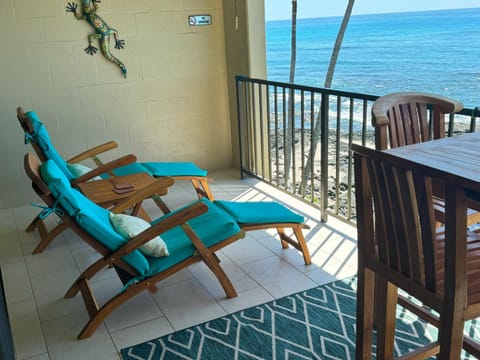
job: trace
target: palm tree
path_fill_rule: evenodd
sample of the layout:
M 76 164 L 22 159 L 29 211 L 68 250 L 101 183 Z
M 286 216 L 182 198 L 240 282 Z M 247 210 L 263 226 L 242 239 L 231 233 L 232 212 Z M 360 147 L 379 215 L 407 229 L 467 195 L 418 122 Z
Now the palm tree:
M 338 57 L 342 44 L 345 32 L 349 22 L 355 0 L 348 0 L 347 7 L 338 33 L 331 56 L 329 66 L 328 68 L 324 85 L 325 88 L 331 88 L 334 72 Z M 317 150 L 319 144 L 321 129 L 321 111 L 319 111 L 316 119 L 311 141 L 312 150 L 309 154 L 305 165 L 302 179 L 301 190 L 304 194 L 306 187 L 307 181 L 310 176 L 311 165 L 313 160 L 312 156 L 314 156 Z
M 292 88 L 289 92 L 288 97 L 287 125 L 284 129 L 285 133 L 284 156 L 285 156 L 284 165 L 284 186 L 287 187 L 290 174 L 291 160 L 294 153 L 292 148 L 293 144 L 293 135 L 295 123 L 294 120 L 294 92 Z M 296 34 L 297 12 L 297 0 L 292 0 L 292 13 L 291 36 L 291 55 L 289 79 L 289 83 L 294 83 L 295 78 L 296 56 Z

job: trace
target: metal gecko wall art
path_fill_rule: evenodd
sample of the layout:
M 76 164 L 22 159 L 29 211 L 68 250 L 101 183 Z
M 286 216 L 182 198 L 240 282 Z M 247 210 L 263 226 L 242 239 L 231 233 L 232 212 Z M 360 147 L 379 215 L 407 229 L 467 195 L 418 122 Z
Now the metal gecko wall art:
M 109 27 L 105 21 L 101 17 L 96 14 L 100 0 L 81 0 L 81 14 L 77 13 L 78 4 L 73 2 L 69 2 L 66 7 L 66 11 L 73 13 L 78 20 L 86 20 L 94 29 L 96 31 L 88 36 L 88 47 L 84 49 L 86 53 L 92 55 L 96 53 L 98 49 L 92 45 L 93 40 L 97 39 L 99 42 L 100 48 L 105 58 L 117 65 L 120 69 L 125 79 L 127 71 L 125 65 L 117 58 L 111 54 L 109 46 L 110 46 L 110 38 L 113 34 L 115 41 L 115 49 L 123 49 L 125 45 L 125 41 L 118 38 L 118 33 L 116 29 Z

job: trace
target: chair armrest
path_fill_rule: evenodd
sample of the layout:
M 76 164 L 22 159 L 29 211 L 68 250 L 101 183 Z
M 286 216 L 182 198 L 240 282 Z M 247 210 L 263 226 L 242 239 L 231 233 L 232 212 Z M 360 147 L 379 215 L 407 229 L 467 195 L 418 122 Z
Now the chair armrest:
M 132 196 L 130 196 L 121 202 L 115 205 L 111 210 L 112 212 L 117 213 L 121 213 L 134 206 L 140 202 L 153 196 L 160 193 L 165 193 L 168 188 L 175 183 L 172 177 L 163 177 L 156 180 L 156 181 L 140 190 L 136 191 Z
M 107 264 L 110 262 L 110 258 L 114 259 L 126 255 L 157 236 L 177 226 L 184 224 L 188 221 L 208 211 L 207 205 L 200 201 L 198 201 L 193 204 L 184 208 L 172 215 L 167 215 L 158 222 L 131 239 L 127 242 L 114 253 L 109 256 L 106 260 Z
M 98 176 L 102 174 L 111 172 L 112 170 L 125 165 L 136 162 L 136 155 L 130 154 L 99 166 L 93 169 L 87 173 L 71 181 L 71 185 L 74 186 L 91 179 L 96 176 Z
M 69 163 L 77 163 L 90 158 L 98 165 L 102 164 L 102 162 L 95 156 L 97 155 L 115 148 L 119 146 L 118 145 L 115 141 L 110 141 L 103 144 L 96 146 L 81 153 L 75 156 L 68 160 L 66 161 Z

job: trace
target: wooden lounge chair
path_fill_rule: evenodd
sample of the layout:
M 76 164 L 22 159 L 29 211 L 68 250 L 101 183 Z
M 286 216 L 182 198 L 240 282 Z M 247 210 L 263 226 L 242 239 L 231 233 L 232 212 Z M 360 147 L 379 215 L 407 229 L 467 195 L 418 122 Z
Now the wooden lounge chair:
M 33 188 L 49 207 L 50 211 L 55 211 L 66 224 L 77 234 L 99 252 L 103 256 L 83 272 L 64 296 L 69 298 L 81 293 L 88 311 L 90 319 L 77 337 L 81 339 L 89 337 L 108 315 L 126 301 L 144 290 L 156 291 L 155 284 L 195 262 L 204 261 L 218 279 L 228 298 L 235 297 L 237 294 L 231 282 L 219 264 L 214 252 L 243 237 L 244 233 L 233 219 L 208 200 L 204 198 L 153 221 L 150 227 L 127 241 L 112 225 L 109 212 L 120 213 L 133 206 L 139 206 L 142 200 L 162 191 L 174 182 L 171 178 L 163 177 L 114 207 L 110 211 L 93 203 L 80 192 L 71 186 L 67 178 L 53 160 L 48 160 L 42 164 L 31 154 L 26 154 L 24 163 L 26 172 L 31 179 Z M 110 266 L 114 267 L 125 286 L 114 296 L 99 308 L 88 281 L 102 269 Z M 158 235 L 161 235 L 168 248 L 170 255 L 161 257 L 145 256 L 138 248 Z
M 467 194 L 472 191 L 479 192 L 479 187 L 461 179 L 455 178 L 438 170 L 404 160 L 387 153 L 352 145 L 354 154 L 358 243 L 358 281 L 357 306 L 356 359 L 371 359 L 374 318 L 377 331 L 376 359 L 393 359 L 396 307 L 398 298 L 397 289 L 401 288 L 428 308 L 417 306 L 418 314 L 439 328 L 438 339 L 401 357 L 423 359 L 438 354 L 438 359 L 459 359 L 462 347 L 477 358 L 480 358 L 480 344 L 463 334 L 464 322 L 480 316 L 480 235 L 467 230 Z M 439 181 L 445 188 L 446 223 L 444 229 L 435 228 L 434 206 L 431 183 Z M 376 290 L 376 301 L 371 301 Z
M 25 143 L 31 143 L 38 157 L 43 161 L 52 158 L 65 173 L 70 180 L 76 180 L 77 176 L 73 173 L 69 164 L 76 164 L 82 161 L 90 159 L 97 165 L 102 165 L 103 163 L 97 155 L 113 149 L 118 146 L 115 141 L 111 141 L 87 150 L 77 155 L 66 161 L 61 157 L 50 140 L 48 132 L 36 113 L 34 111 L 24 112 L 22 108 L 18 106 L 17 111 L 17 117 L 21 126 L 25 133 Z M 190 180 L 199 198 L 205 197 L 213 201 L 213 196 L 208 184 L 212 180 L 207 177 L 207 171 L 190 162 L 145 162 L 141 163 L 131 163 L 118 167 L 110 173 L 120 176 L 143 172 L 155 177 L 169 176 L 176 180 Z M 89 179 L 102 173 L 103 172 L 92 170 L 81 179 Z
M 428 141 L 445 137 L 445 115 L 454 113 L 463 109 L 463 103 L 441 96 L 426 93 L 412 92 L 398 92 L 379 97 L 372 106 L 372 123 L 375 133 L 375 146 L 377 150 L 382 150 Z M 435 197 L 436 218 L 439 226 L 445 222 L 445 214 L 443 200 L 439 195 Z M 480 222 L 480 212 L 470 209 L 467 213 L 469 226 Z M 435 193 L 443 191 L 436 188 Z M 431 118 L 429 114 L 429 106 L 431 110 Z
M 112 141 L 88 150 L 66 161 L 59 154 L 52 143 L 46 129 L 34 111 L 25 113 L 20 106 L 17 110 L 17 117 L 25 134 L 25 143 L 30 143 L 34 149 L 38 157 L 43 161 L 50 159 L 54 160 L 74 186 L 82 186 L 81 184 L 104 175 L 122 177 L 127 182 L 133 182 L 138 185 L 150 182 L 140 175 L 145 174 L 156 177 L 170 176 L 177 180 L 182 179 L 191 181 L 199 197 L 206 197 L 213 201 L 213 196 L 208 185 L 209 180 L 206 176 L 207 172 L 192 163 L 137 163 L 134 155 L 128 155 L 104 164 L 98 157 L 99 154 L 117 147 L 116 143 Z M 34 250 L 33 254 L 41 253 L 55 237 L 66 229 L 66 225 L 62 223 L 48 231 L 43 218 L 38 214 L 27 227 L 25 231 L 30 232 L 38 229 L 42 240 Z M 90 158 L 97 166 L 92 170 L 77 163 Z M 165 212 L 170 211 L 159 196 L 155 196 L 154 200 L 161 210 Z M 146 213 L 140 208 L 140 215 L 148 220 Z M 109 206 L 115 204 L 113 201 L 102 205 Z M 92 184 L 83 185 L 91 187 Z

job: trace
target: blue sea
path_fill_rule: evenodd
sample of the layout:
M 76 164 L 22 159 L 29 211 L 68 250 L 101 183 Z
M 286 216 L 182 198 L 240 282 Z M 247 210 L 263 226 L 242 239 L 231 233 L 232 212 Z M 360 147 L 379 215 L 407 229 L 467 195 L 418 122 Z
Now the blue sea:
M 346 32 L 336 67 L 332 85 L 334 89 L 378 95 L 399 91 L 421 91 L 434 93 L 454 98 L 463 102 L 465 107 L 472 108 L 480 105 L 480 8 L 466 9 L 352 16 Z M 323 87 L 331 53 L 342 17 L 329 17 L 331 18 L 297 19 L 297 54 L 295 84 Z M 291 20 L 266 22 L 268 80 L 289 82 Z

